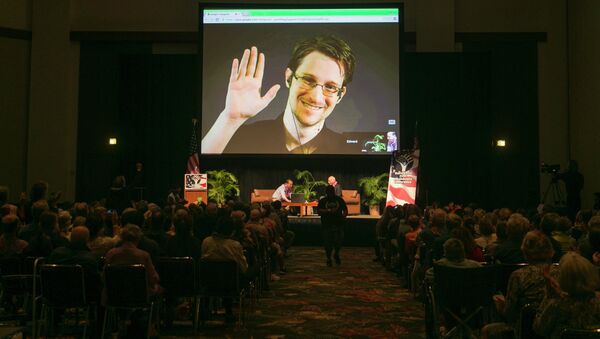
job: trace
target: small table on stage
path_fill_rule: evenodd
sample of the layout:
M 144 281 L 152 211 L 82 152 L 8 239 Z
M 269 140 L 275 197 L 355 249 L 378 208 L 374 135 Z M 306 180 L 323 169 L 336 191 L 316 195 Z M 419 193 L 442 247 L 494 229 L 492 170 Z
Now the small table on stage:
M 318 206 L 318 202 L 317 201 L 313 201 L 311 202 L 282 202 L 282 204 L 285 208 L 287 206 L 300 207 L 300 215 L 301 217 L 307 215 L 307 210 L 309 206 L 314 207 Z

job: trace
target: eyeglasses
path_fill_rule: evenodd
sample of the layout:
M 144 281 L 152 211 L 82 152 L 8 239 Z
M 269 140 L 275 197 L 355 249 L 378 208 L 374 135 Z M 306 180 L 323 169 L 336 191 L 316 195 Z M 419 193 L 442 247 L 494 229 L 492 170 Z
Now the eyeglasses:
M 295 73 L 291 75 L 297 80 L 299 80 L 301 87 L 307 89 L 311 89 L 317 86 L 321 86 L 323 95 L 329 97 L 340 96 L 343 89 L 330 84 L 320 84 L 315 81 L 312 77 L 308 76 L 297 76 Z

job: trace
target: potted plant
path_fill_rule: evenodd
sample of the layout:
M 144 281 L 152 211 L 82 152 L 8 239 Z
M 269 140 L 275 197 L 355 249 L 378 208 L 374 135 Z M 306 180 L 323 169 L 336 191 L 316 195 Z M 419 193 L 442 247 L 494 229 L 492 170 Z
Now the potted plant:
M 239 196 L 240 192 L 238 181 L 235 175 L 225 170 L 213 170 L 211 171 L 207 171 L 208 198 L 216 201 L 219 206 L 224 205 L 227 197 L 234 196 Z
M 388 173 L 383 173 L 377 176 L 365 177 L 360 179 L 358 183 L 362 188 L 364 199 L 365 205 L 369 206 L 369 211 L 371 216 L 380 216 L 379 209 L 380 205 L 387 197 L 387 193 Z
M 316 188 L 321 186 L 322 187 L 327 186 L 326 182 L 321 180 L 319 181 L 315 180 L 311 172 L 307 170 L 295 170 L 294 174 L 297 181 L 298 182 L 294 183 L 293 190 L 294 193 L 304 193 L 306 201 L 311 201 L 316 199 Z

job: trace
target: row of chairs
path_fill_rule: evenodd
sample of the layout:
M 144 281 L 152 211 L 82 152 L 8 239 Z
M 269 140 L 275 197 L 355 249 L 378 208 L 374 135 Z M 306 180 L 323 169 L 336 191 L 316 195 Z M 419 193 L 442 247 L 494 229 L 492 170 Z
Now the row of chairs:
M 493 295 L 502 290 L 505 295 L 508 278 L 511 272 L 527 264 L 520 264 L 516 265 L 487 265 L 476 268 L 462 268 L 434 265 L 434 283 L 425 285 L 425 317 L 427 339 L 450 338 L 456 336 L 470 338 L 473 333 L 473 326 L 480 327 L 491 320 L 494 311 L 493 304 Z M 536 310 L 532 305 L 525 305 L 521 311 L 520 327 L 515 335 L 519 338 L 535 339 L 540 337 L 533 331 L 533 322 Z M 600 329 L 590 330 L 574 330 L 570 329 L 563 332 L 562 339 L 600 338 Z M 440 333 L 440 317 L 442 313 L 445 317 L 446 333 Z
M 87 334 L 88 327 L 97 317 L 97 307 L 86 299 L 84 274 L 81 265 L 47 265 L 44 258 L 27 258 L 20 263 L 12 261 L 11 265 L 0 265 L 2 288 L 2 295 L 22 295 L 24 300 L 31 300 L 32 310 L 26 314 L 33 320 L 32 337 L 37 338 L 43 329 L 46 333 L 53 332 L 54 317 L 58 314 L 64 316 L 66 311 L 75 317 L 74 324 L 83 325 L 83 336 Z M 163 298 L 193 298 L 193 329 L 197 330 L 199 321 L 201 298 L 228 297 L 238 301 L 239 307 L 238 325 L 242 325 L 244 318 L 244 302 L 247 295 L 256 295 L 253 291 L 255 285 L 254 281 L 245 283 L 235 262 L 231 261 L 196 261 L 189 257 L 160 257 L 155 264 L 157 270 L 161 278 L 161 285 L 164 289 Z M 120 310 L 130 311 L 139 309 L 149 312 L 148 320 L 158 320 L 160 299 L 152 298 L 147 289 L 146 271 L 144 265 L 131 265 L 123 266 L 105 265 L 104 271 L 106 294 L 106 305 L 103 326 L 103 333 L 111 331 Z M 149 329 L 152 321 L 148 321 Z M 12 264 L 13 270 L 8 269 Z

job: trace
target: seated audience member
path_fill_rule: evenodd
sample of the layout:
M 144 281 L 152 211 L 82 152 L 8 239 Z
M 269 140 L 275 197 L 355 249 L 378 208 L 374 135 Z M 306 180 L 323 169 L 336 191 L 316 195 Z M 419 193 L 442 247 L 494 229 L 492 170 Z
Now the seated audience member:
M 67 211 L 60 211 L 58 214 L 58 225 L 60 236 L 61 236 L 67 239 L 70 239 L 70 235 L 72 226 L 71 220 L 72 220 L 71 214 Z
M 591 261 L 593 260 L 593 253 L 590 240 L 590 235 L 591 233 L 600 231 L 600 215 L 591 217 L 589 221 L 586 228 L 585 233 L 579 238 L 578 242 L 578 246 L 577 250 L 583 257 Z
M 570 235 L 578 242 L 582 235 L 587 234 L 588 223 L 594 215 L 594 211 L 587 209 L 585 210 L 580 210 L 577 214 L 574 223 L 573 227 L 570 231 Z
M 107 252 L 105 259 L 105 265 L 126 265 L 141 264 L 145 266 L 146 270 L 149 295 L 156 295 L 161 289 L 159 283 L 159 276 L 155 269 L 151 258 L 148 252 L 142 250 L 137 247 L 142 237 L 141 229 L 136 225 L 128 224 L 121 229 L 120 238 L 121 242 L 120 246 L 112 249 Z
M 525 260 L 522 254 L 521 247 L 522 241 L 529 228 L 529 221 L 521 215 L 515 214 L 508 219 L 506 229 L 507 239 L 496 247 L 494 251 L 494 257 L 497 262 L 508 264 L 520 263 L 525 262 Z
M 0 209 L 0 217 L 3 217 L 10 214 L 17 216 L 18 216 L 18 209 L 16 205 L 8 204 L 3 204 L 1 208 Z
M 444 257 L 434 262 L 436 265 L 460 268 L 468 268 L 481 267 L 481 263 L 473 260 L 467 259 L 465 257 L 464 244 L 458 239 L 454 238 L 450 238 L 444 243 L 443 247 L 444 253 Z M 434 282 L 434 268 L 432 267 L 427 270 L 425 279 L 430 282 Z
M 40 227 L 39 223 L 40 221 L 40 217 L 42 213 L 49 210 L 48 204 L 46 200 L 39 200 L 32 204 L 30 213 L 31 217 L 31 223 L 21 227 L 18 233 L 18 237 L 23 240 L 30 242 L 31 238 L 40 231 Z
M 553 262 L 558 262 L 562 256 L 563 253 L 561 247 L 560 243 L 552 237 L 553 232 L 557 229 L 560 216 L 556 213 L 546 213 L 542 218 L 540 222 L 540 229 L 549 239 L 553 246 L 554 252 Z
M 479 246 L 478 247 L 471 233 L 465 226 L 460 226 L 453 229 L 451 236 L 458 239 L 463 243 L 465 251 L 465 258 L 473 260 L 479 262 L 485 262 L 483 252 Z
M 600 228 L 595 228 L 590 231 L 589 235 L 589 239 L 592 251 L 593 252 L 592 257 L 592 261 L 595 265 L 600 266 Z
M 2 206 L 8 202 L 8 194 L 9 192 L 8 187 L 4 186 L 0 186 L 0 206 Z
M 486 250 L 486 254 L 491 256 L 493 257 L 496 249 L 499 245 L 507 240 L 506 229 L 506 222 L 504 221 L 499 221 L 496 225 L 495 227 L 496 231 L 496 240 L 493 242 L 487 245 Z
M 443 257 L 443 245 L 451 236 L 453 230 L 458 227 L 462 225 L 462 221 L 461 217 L 456 214 L 448 214 L 445 221 L 445 225 L 446 227 L 440 235 L 440 237 L 435 240 L 433 247 L 433 259 L 437 260 Z
M 496 337 L 505 332 L 516 332 L 520 327 L 519 323 L 521 310 L 526 304 L 531 304 L 535 307 L 540 304 L 545 294 L 546 281 L 543 275 L 544 271 L 550 267 L 550 275 L 558 277 L 558 268 L 555 266 L 551 266 L 554 250 L 547 236 L 539 231 L 532 231 L 527 233 L 523 240 L 521 248 L 524 257 L 529 265 L 521 268 L 512 273 L 509 278 L 506 297 L 502 296 L 496 296 L 494 300 L 499 314 L 504 317 L 507 323 L 493 323 L 485 326 L 482 333 L 482 338 Z
M 167 218 L 162 210 L 158 209 L 159 210 L 149 211 L 150 215 L 146 221 L 148 225 L 147 231 L 145 232 L 145 236 L 152 240 L 156 242 L 160 248 L 162 253 L 167 253 L 167 244 L 169 237 L 165 229 L 165 224 L 167 224 Z
M 560 246 L 561 250 L 563 254 L 576 249 L 576 243 L 575 239 L 570 236 L 569 233 L 572 227 L 571 222 L 568 217 L 563 216 L 558 219 L 557 226 L 556 230 L 552 234 L 552 238 L 557 241 Z
M 248 265 L 243 253 L 243 248 L 239 242 L 231 239 L 230 238 L 234 230 L 233 220 L 229 217 L 222 217 L 218 219 L 217 226 L 217 230 L 210 236 L 205 239 L 202 244 L 202 260 L 230 260 L 235 261 L 242 272 L 246 272 Z
M 54 248 L 68 245 L 68 239 L 61 237 L 58 233 L 58 219 L 56 213 L 49 211 L 41 213 L 39 223 L 40 230 L 32 236 L 27 248 L 24 251 L 27 256 L 46 257 L 51 253 Z
M 230 216 L 223 216 L 218 219 L 217 224 L 217 230 L 210 236 L 204 239 L 202 243 L 202 260 L 227 261 L 235 261 L 242 273 L 246 273 L 248 266 L 246 259 L 244 255 L 242 245 L 237 241 L 230 239 L 231 236 L 234 230 L 234 223 Z M 232 298 L 224 298 L 223 301 L 226 313 L 225 317 L 227 322 L 235 320 L 232 310 Z
M 547 338 L 557 339 L 561 337 L 561 332 L 567 328 L 576 329 L 597 328 L 600 323 L 600 294 L 596 291 L 600 290 L 600 281 L 597 268 L 586 259 L 575 252 L 569 252 L 563 256 L 560 262 L 560 274 L 557 281 L 550 276 L 546 275 L 548 281 L 546 285 L 546 295 L 539 308 L 534 323 L 534 330 L 539 334 Z
M 73 207 L 73 216 L 74 218 L 79 217 L 87 218 L 87 217 L 89 213 L 89 208 L 87 203 L 85 202 L 76 202 Z
M 101 215 L 95 212 L 91 212 L 88 216 L 86 220 L 86 225 L 89 231 L 89 237 L 88 246 L 92 254 L 97 258 L 104 256 L 111 249 L 116 245 L 117 241 L 115 238 L 103 235 L 101 231 L 105 228 L 104 221 Z
M 65 246 L 59 247 L 53 250 L 47 260 L 48 264 L 81 265 L 83 269 L 87 300 L 98 302 L 100 299 L 101 285 L 102 287 L 100 272 L 99 273 L 97 258 L 91 252 L 87 245 L 89 238 L 89 230 L 83 226 L 77 226 L 72 229 L 70 242 Z
M 218 207 L 217 203 L 213 200 L 209 200 L 206 206 L 206 210 L 198 221 L 194 220 L 194 227 L 193 232 L 195 237 L 201 242 L 207 237 L 211 235 L 216 229 L 217 220 L 218 214 Z
M 193 221 L 187 210 L 179 209 L 175 214 L 173 221 L 176 234 L 168 239 L 166 245 L 166 251 L 168 256 L 179 257 L 184 257 L 188 256 L 193 258 L 196 260 L 200 258 L 201 254 L 201 244 L 192 234 Z
M 433 249 L 435 241 L 443 232 L 445 232 L 447 216 L 446 212 L 443 209 L 437 208 L 431 211 L 429 226 L 423 229 L 418 235 L 417 242 L 419 245 L 417 256 L 421 267 L 424 270 L 432 266 L 434 258 L 433 255 Z M 416 280 L 422 280 L 422 275 L 420 279 Z
M 481 247 L 484 251 L 488 251 L 487 250 L 488 245 L 493 243 L 497 241 L 497 236 L 494 231 L 494 227 L 492 223 L 491 217 L 484 216 L 480 219 L 479 224 L 479 233 L 482 235 L 474 240 L 480 248 Z
M 288 249 L 292 246 L 295 236 L 295 232 L 288 230 L 288 221 L 289 223 L 288 213 L 284 208 L 283 210 L 281 201 L 272 201 L 271 205 L 274 211 L 279 217 L 281 221 L 281 227 L 283 231 L 283 249 L 286 254 Z
M 260 209 L 252 209 L 250 212 L 250 217 L 246 224 L 246 228 L 248 228 L 258 240 L 260 245 L 264 247 L 271 243 L 270 234 L 268 228 L 264 224 L 262 218 L 262 214 Z
M 126 225 L 130 224 L 138 226 L 141 230 L 144 225 L 144 218 L 142 213 L 133 208 L 126 208 L 123 212 L 121 216 L 121 225 Z M 149 253 L 154 262 L 161 254 L 161 250 L 158 244 L 153 240 L 147 237 L 143 233 L 138 243 L 137 247 L 141 250 L 145 251 Z
M 0 257 L 7 258 L 5 257 L 21 256 L 28 244 L 27 242 L 21 239 L 17 238 L 16 234 L 19 226 L 20 222 L 17 216 L 12 214 L 4 216 L 1 220 L 2 226 L 1 226 L 3 231 L 0 237 Z

